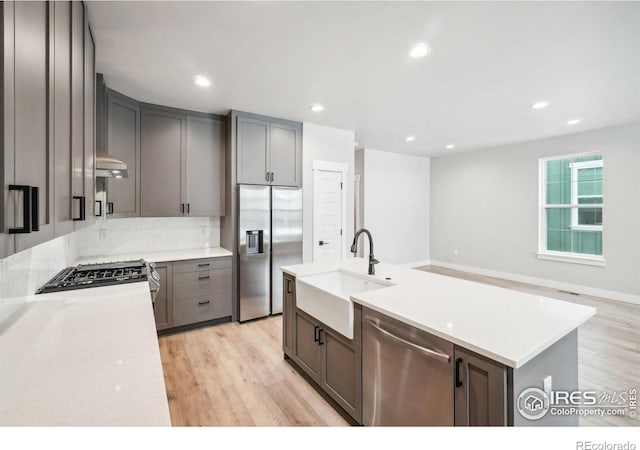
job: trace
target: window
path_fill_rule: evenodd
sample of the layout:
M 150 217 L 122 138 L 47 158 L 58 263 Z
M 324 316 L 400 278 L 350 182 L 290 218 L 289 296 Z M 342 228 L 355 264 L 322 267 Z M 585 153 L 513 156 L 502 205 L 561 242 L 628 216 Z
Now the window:
M 600 265 L 604 265 L 602 244 L 604 197 L 603 188 L 603 154 L 584 154 L 540 159 L 540 209 L 539 258 Z

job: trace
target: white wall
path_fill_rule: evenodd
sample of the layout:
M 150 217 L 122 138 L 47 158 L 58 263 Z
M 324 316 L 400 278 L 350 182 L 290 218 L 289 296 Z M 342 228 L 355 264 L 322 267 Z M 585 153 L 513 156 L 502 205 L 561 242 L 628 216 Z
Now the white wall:
M 361 174 L 361 217 L 363 224 L 373 235 L 375 255 L 379 261 L 397 264 L 405 264 L 429 260 L 429 180 L 430 158 L 366 149 L 356 151 L 356 173 Z M 359 245 L 365 249 L 364 255 L 368 255 L 368 244 L 365 237 Z
M 347 230 L 347 241 L 352 240 L 354 217 L 353 219 L 354 201 L 354 131 L 339 129 L 307 123 L 303 123 L 303 262 L 311 262 L 313 257 L 313 161 L 317 160 L 346 163 L 348 167 L 346 184 L 347 194 Z
M 431 260 L 477 268 L 635 295 L 640 293 L 640 123 L 636 123 L 548 139 L 431 159 Z M 604 191 L 605 195 L 603 251 L 607 263 L 606 267 L 591 266 L 537 259 L 538 231 L 538 158 L 584 152 L 601 150 L 604 155 Z

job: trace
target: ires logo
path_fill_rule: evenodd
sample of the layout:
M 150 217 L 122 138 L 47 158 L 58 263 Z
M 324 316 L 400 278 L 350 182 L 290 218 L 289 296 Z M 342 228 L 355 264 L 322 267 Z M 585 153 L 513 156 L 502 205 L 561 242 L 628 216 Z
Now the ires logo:
M 593 415 L 601 416 L 628 415 L 633 418 L 637 416 L 637 390 L 634 388 L 627 391 L 609 391 L 597 392 L 592 390 L 576 391 L 555 390 L 548 393 L 537 387 L 533 387 L 523 390 L 516 400 L 516 407 L 521 415 L 530 420 L 539 420 L 549 414 L 556 416 L 563 416 L 578 415 L 582 416 Z

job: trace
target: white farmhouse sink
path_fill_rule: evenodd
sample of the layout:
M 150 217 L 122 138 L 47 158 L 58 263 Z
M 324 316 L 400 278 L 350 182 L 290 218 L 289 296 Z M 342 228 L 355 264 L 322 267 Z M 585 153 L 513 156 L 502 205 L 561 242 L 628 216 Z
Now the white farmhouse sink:
M 340 333 L 349 339 L 353 339 L 354 308 L 350 296 L 355 294 L 391 286 L 393 284 L 388 284 L 372 279 L 366 275 L 358 275 L 342 271 L 335 271 L 319 274 L 296 277 L 296 301 L 297 307 Z

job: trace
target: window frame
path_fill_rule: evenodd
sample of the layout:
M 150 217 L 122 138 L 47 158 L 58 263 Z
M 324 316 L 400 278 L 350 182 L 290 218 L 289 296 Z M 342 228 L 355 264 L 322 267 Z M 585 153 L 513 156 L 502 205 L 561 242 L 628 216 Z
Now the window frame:
M 586 152 L 539 158 L 539 171 L 538 186 L 539 190 L 538 207 L 538 250 L 536 254 L 538 259 L 557 261 L 606 267 L 606 261 L 604 257 L 604 194 L 602 204 L 587 204 L 594 207 L 602 207 L 603 225 L 574 225 L 577 221 L 573 216 L 578 207 L 586 205 L 577 203 L 577 171 L 581 168 L 581 162 L 572 163 L 571 188 L 571 204 L 547 204 L 547 162 L 555 160 L 572 159 L 590 156 L 602 155 L 603 159 L 591 161 L 584 161 L 584 163 L 598 163 L 597 167 L 604 167 L 604 151 L 599 151 Z M 601 231 L 603 240 L 603 255 L 547 250 L 547 212 L 549 208 L 571 209 L 571 230 L 582 231 Z M 574 175 L 574 165 L 576 167 Z
M 583 231 L 603 231 L 603 225 L 584 225 L 579 224 L 578 211 L 581 205 L 582 207 L 601 208 L 603 217 L 604 219 L 604 191 L 602 195 L 582 196 L 578 196 L 578 173 L 580 169 L 600 168 L 604 168 L 603 159 L 595 160 L 575 162 L 570 164 L 571 172 L 571 204 L 567 207 L 571 208 L 571 222 L 570 227 L 572 230 Z M 581 204 L 579 202 L 579 197 L 584 198 L 595 198 L 600 197 L 602 198 L 602 202 L 598 204 Z

